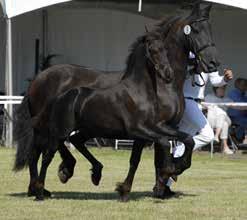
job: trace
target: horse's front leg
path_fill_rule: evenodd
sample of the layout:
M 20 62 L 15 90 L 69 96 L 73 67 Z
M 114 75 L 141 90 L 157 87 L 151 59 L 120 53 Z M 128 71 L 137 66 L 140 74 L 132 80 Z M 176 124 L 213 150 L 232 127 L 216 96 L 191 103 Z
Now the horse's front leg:
M 75 164 L 76 164 L 76 160 L 73 156 L 69 150 L 65 145 L 63 141 L 59 147 L 58 150 L 62 159 L 62 161 L 60 165 L 59 164 L 58 172 L 58 176 L 61 182 L 64 183 L 65 183 L 73 176 Z
M 162 144 L 167 142 L 165 137 L 169 137 L 173 139 L 177 139 L 185 144 L 185 152 L 182 157 L 178 158 L 174 158 L 171 162 L 172 155 L 169 156 L 169 160 L 167 161 L 167 165 L 169 165 L 169 167 L 164 167 L 164 176 L 166 174 L 165 173 L 169 173 L 171 175 L 177 175 L 181 174 L 184 170 L 188 169 L 191 165 L 192 153 L 194 145 L 194 141 L 192 137 L 189 135 L 183 132 L 181 132 L 166 125 L 164 125 L 160 124 L 160 125 L 156 127 L 159 128 L 155 131 L 157 131 L 164 136 L 163 137 L 159 139 L 159 144 L 164 145 Z
M 145 141 L 135 140 L 133 146 L 129 163 L 130 164 L 128 174 L 123 183 L 117 183 L 116 191 L 120 194 L 120 197 L 121 201 L 126 202 L 128 199 L 129 194 L 131 190 L 135 174 L 139 164 L 141 157 L 142 151 L 145 145 Z
M 181 157 L 175 158 L 174 157 L 173 161 L 175 165 L 175 173 L 173 174 L 177 175 L 181 174 L 183 171 L 187 169 L 191 166 L 192 154 L 195 143 L 194 142 L 193 137 L 185 133 L 181 132 L 180 132 L 178 140 L 184 143 L 185 147 L 185 151 L 183 155 Z
M 154 154 L 155 174 L 155 185 L 153 189 L 153 193 L 154 197 L 159 198 L 164 198 L 165 194 L 166 188 L 165 184 L 174 171 L 175 169 L 173 162 L 172 163 L 173 158 L 170 152 L 170 145 L 168 141 L 164 140 L 163 142 L 162 140 L 162 145 L 158 143 L 155 143 L 154 148 Z

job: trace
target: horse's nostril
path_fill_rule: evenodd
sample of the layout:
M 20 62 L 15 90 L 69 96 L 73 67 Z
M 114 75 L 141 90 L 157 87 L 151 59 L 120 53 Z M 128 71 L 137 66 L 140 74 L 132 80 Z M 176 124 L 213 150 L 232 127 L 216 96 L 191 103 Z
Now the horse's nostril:
M 217 67 L 221 64 L 217 61 L 211 61 L 210 64 L 212 66 Z
M 215 63 L 216 62 L 212 61 L 209 63 L 213 66 L 215 66 Z

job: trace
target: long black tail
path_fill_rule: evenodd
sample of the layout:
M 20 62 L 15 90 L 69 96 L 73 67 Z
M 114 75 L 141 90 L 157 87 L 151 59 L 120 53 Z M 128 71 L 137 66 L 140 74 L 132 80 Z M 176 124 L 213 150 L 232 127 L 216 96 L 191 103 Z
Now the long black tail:
M 26 166 L 28 166 L 28 163 L 32 154 L 32 150 L 33 140 L 34 134 L 32 126 L 31 115 L 29 105 L 29 100 L 28 96 L 25 96 L 22 102 L 18 108 L 14 115 L 14 139 L 17 145 L 17 149 L 16 153 L 15 162 L 13 170 L 18 171 L 22 169 Z

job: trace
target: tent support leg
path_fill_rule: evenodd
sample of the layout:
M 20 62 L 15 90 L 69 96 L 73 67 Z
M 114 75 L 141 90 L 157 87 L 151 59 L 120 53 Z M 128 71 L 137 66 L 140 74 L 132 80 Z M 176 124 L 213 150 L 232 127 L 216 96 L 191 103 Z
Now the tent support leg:
M 8 18 L 6 20 L 7 23 L 6 28 L 6 55 L 5 60 L 6 58 L 5 73 L 5 81 L 6 95 L 11 96 L 13 95 L 13 81 L 12 62 L 12 25 L 11 20 L 12 19 Z M 12 120 L 6 120 L 6 141 L 5 145 L 8 147 L 13 147 L 13 124 Z M 11 119 L 13 118 L 13 106 L 12 104 L 8 104 L 7 107 L 8 114 L 10 115 Z

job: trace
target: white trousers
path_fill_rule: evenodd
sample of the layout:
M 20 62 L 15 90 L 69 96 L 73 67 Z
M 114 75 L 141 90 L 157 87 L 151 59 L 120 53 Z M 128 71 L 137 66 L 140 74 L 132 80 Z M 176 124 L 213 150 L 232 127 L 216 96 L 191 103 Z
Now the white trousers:
M 231 120 L 228 116 L 227 114 L 218 114 L 213 110 L 209 111 L 208 112 L 208 120 L 212 128 L 216 128 L 221 129 L 220 138 L 221 139 L 227 139 L 228 137 L 228 130 L 231 124 Z
M 183 116 L 179 124 L 179 130 L 189 134 L 194 137 L 193 138 L 195 143 L 194 150 L 195 150 L 204 146 L 210 143 L 214 138 L 214 132 L 206 118 L 202 112 L 201 105 L 194 101 L 195 100 L 185 99 L 185 111 Z M 181 157 L 183 154 L 185 149 L 184 144 L 180 143 L 173 149 L 174 157 Z
M 179 130 L 187 133 L 193 136 L 193 139 L 195 143 L 194 149 L 192 150 L 195 150 L 204 146 L 210 143 L 214 138 L 214 132 L 206 118 L 202 112 L 201 105 L 194 101 L 195 100 L 185 99 L 185 111 L 183 116 L 179 124 Z M 178 143 L 176 147 L 173 150 L 173 156 L 176 157 L 180 157 L 184 154 L 185 148 L 185 147 L 183 143 Z M 171 186 L 173 182 L 172 178 L 169 178 L 167 183 L 165 184 L 170 187 Z

